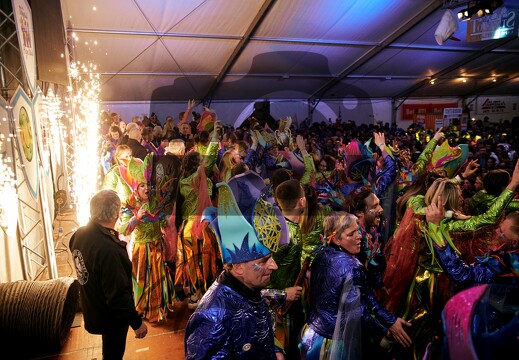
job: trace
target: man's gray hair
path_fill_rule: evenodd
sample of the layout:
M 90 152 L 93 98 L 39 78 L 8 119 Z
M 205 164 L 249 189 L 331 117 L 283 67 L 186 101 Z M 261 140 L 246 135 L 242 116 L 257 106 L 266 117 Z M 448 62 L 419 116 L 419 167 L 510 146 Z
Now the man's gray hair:
M 118 217 L 120 212 L 121 201 L 117 193 L 113 190 L 101 190 L 95 194 L 90 201 L 90 217 L 92 221 L 97 223 L 108 222 L 112 221 Z

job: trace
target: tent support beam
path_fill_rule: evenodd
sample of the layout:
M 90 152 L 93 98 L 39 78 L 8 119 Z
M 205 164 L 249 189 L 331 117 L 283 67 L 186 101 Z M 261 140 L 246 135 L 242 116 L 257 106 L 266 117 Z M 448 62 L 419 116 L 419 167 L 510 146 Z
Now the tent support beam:
M 314 111 L 316 106 L 327 92 L 350 74 L 389 46 L 394 41 L 401 36 L 406 33 L 422 21 L 429 15 L 441 7 L 443 2 L 440 0 L 433 1 L 419 13 L 386 38 L 379 46 L 374 47 L 341 72 L 337 77 L 324 85 L 313 94 L 309 98 L 318 98 L 318 100 L 312 111 Z
M 435 79 L 444 77 L 451 72 L 476 59 L 502 46 L 516 38 L 511 37 L 509 38 L 504 38 L 498 41 L 494 42 L 490 45 L 477 52 L 475 52 L 471 55 L 456 63 L 446 68 L 435 74 L 430 77 L 431 79 Z M 428 84 L 430 80 L 424 80 L 395 96 L 396 98 L 409 97 L 413 93 Z
M 277 0 L 265 0 L 261 8 L 258 12 L 256 16 L 251 23 L 240 41 L 235 48 L 233 52 L 224 65 L 220 71 L 218 76 L 202 100 L 203 104 L 207 102 L 206 106 L 210 106 L 214 92 L 219 86 L 222 80 L 228 71 L 234 64 L 256 30 L 261 24 L 266 17 L 270 10 L 273 6 Z

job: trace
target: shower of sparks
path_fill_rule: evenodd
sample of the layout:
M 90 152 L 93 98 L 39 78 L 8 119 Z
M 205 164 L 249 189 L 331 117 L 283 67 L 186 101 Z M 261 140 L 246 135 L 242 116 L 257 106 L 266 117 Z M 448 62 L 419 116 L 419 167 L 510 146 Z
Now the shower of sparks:
M 74 150 L 72 155 L 73 168 L 69 183 L 73 184 L 71 191 L 71 196 L 76 205 L 77 219 L 80 225 L 87 224 L 89 217 L 89 204 L 91 196 L 97 191 L 99 161 L 98 152 L 100 143 L 99 130 L 99 101 L 100 87 L 99 76 L 96 72 L 96 66 L 92 64 L 73 63 L 69 72 L 72 79 L 72 85 L 68 87 L 71 113 L 69 130 L 70 148 Z
M 0 199 L 3 199 L 0 202 L 0 228 L 7 234 L 13 238 L 15 236 L 17 217 L 17 211 L 14 210 L 18 208 L 17 197 L 17 193 L 15 176 L 13 172 L 13 165 L 12 158 L 6 156 L 7 145 L 12 141 L 12 134 L 6 135 L 0 132 Z M 7 121 L 7 119 L 3 117 L 0 121 Z
M 61 107 L 61 98 L 53 92 L 52 88 L 50 88 L 46 96 L 43 96 L 41 107 L 40 118 L 45 129 L 49 131 L 51 137 L 51 141 L 47 142 L 47 147 L 43 149 L 46 153 L 47 158 L 50 151 L 49 146 L 53 146 L 53 153 L 57 155 L 55 157 L 58 165 L 61 165 L 61 156 L 59 156 L 61 149 L 66 147 L 62 144 L 64 137 L 63 131 L 64 127 L 60 120 L 63 117 L 64 113 Z

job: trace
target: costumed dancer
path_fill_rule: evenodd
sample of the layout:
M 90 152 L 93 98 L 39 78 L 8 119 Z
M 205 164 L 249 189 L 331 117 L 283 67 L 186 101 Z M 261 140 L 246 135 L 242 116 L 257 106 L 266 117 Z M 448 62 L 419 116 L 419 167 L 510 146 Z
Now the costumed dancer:
M 410 324 L 386 311 L 378 302 L 368 281 L 365 267 L 354 257 L 361 251 L 361 239 L 356 216 L 342 212 L 335 212 L 326 217 L 324 221 L 324 230 L 326 246 L 317 254 L 311 266 L 310 289 L 310 309 L 308 321 L 303 328 L 300 346 L 302 358 L 307 360 L 322 359 L 351 359 L 373 358 L 381 344 L 387 344 L 389 337 L 408 347 L 412 342 L 402 326 Z
M 180 194 L 183 200 L 181 210 L 183 221 L 179 232 L 180 236 L 178 240 L 175 285 L 177 292 L 182 291 L 189 297 L 188 307 L 192 309 L 196 308 L 198 301 L 217 275 L 217 261 L 220 257 L 218 247 L 214 233 L 200 221 L 204 209 L 212 205 L 211 200 L 213 183 L 208 176 L 216 160 L 218 148 L 218 140 L 213 137 L 204 156 L 194 151 L 187 153 L 184 157 L 182 163 L 182 171 L 180 181 Z
M 426 216 L 428 223 L 428 234 L 434 242 L 434 247 L 442 267 L 454 282 L 467 286 L 478 284 L 500 284 L 489 286 L 477 286 L 461 292 L 449 300 L 444 309 L 442 316 L 445 334 L 444 355 L 448 354 L 451 359 L 465 358 L 470 359 L 498 359 L 519 357 L 519 316 L 516 310 L 519 298 L 519 211 L 512 212 L 500 223 L 496 233 L 501 239 L 497 249 L 478 259 L 475 263 L 468 265 L 463 262 L 450 245 L 449 234 L 444 228 L 445 211 L 441 200 L 438 205 L 432 204 L 426 208 Z
M 394 240 L 393 249 L 399 249 L 398 256 L 393 257 L 394 253 L 389 257 L 384 282 L 391 296 L 390 301 L 387 306 L 389 310 L 401 311 L 402 317 L 413 323 L 414 340 L 413 354 L 408 354 L 409 357 L 434 356 L 439 350 L 436 336 L 441 334 L 440 317 L 444 304 L 451 295 L 453 289 L 443 271 L 434 252 L 433 241 L 427 234 L 427 227 L 424 222 L 424 215 L 415 215 L 407 218 L 405 214 Z M 517 165 L 510 183 L 486 213 L 468 218 L 459 212 L 461 201 L 460 195 L 461 191 L 457 182 L 449 179 L 437 179 L 425 195 L 425 206 L 438 202 L 439 195 L 447 210 L 451 211 L 451 217 L 445 220 L 445 229 L 452 233 L 457 232 L 476 231 L 484 226 L 497 223 L 503 211 L 514 196 L 514 190 L 519 184 L 519 165 Z M 455 244 L 450 245 L 457 251 Z
M 211 226 L 217 235 L 225 264 L 224 270 L 202 298 L 197 309 L 189 319 L 185 333 L 186 359 L 283 359 L 280 349 L 274 346 L 273 324 L 266 301 L 261 297 L 261 290 L 269 283 L 271 272 L 278 268 L 271 254 L 288 241 L 286 224 L 278 209 L 260 195 L 259 187 L 248 183 L 248 174 L 240 174 L 234 178 L 242 178 L 233 184 L 233 178 L 227 183 L 218 183 L 218 211 L 206 211 L 208 217 L 212 214 Z
M 162 230 L 167 227 L 164 209 L 165 203 L 160 203 L 158 197 L 152 194 L 148 185 L 152 172 L 153 155 L 149 154 L 142 163 L 137 159 L 132 159 L 121 175 L 134 190 L 123 211 L 119 231 L 125 235 L 132 235 L 133 244 L 132 257 L 132 273 L 136 311 L 151 322 L 162 321 L 167 315 L 167 311 L 173 309 L 175 295 L 172 281 L 165 269 L 165 261 L 163 257 Z

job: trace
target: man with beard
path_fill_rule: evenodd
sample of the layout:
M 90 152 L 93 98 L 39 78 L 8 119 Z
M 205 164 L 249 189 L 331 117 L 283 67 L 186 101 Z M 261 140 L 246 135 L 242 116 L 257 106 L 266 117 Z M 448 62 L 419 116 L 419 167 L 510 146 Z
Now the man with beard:
M 382 280 L 382 276 L 385 268 L 384 254 L 382 252 L 382 243 L 380 236 L 382 232 L 379 227 L 381 222 L 381 216 L 384 210 L 380 204 L 380 199 L 375 195 L 370 187 L 365 187 L 359 191 L 355 191 L 354 197 L 355 205 L 354 214 L 359 218 L 359 230 L 362 236 L 361 243 L 361 250 L 356 256 L 361 263 L 365 266 L 368 272 L 368 279 L 370 284 L 376 289 L 381 289 L 386 291 Z

